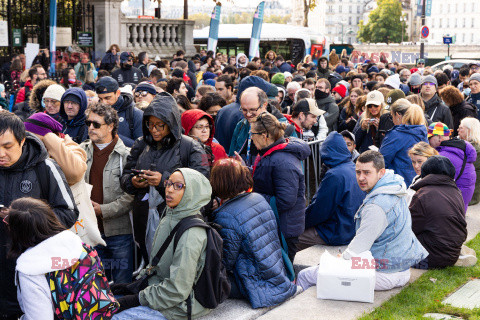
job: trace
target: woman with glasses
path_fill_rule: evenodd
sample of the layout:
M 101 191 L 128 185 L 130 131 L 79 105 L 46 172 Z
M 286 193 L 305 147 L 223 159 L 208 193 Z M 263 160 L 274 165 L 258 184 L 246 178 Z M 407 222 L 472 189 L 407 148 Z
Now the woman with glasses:
M 140 245 L 141 251 L 145 261 L 148 261 L 147 248 L 145 244 L 146 231 L 149 208 L 149 198 L 153 197 L 152 192 L 158 193 L 161 198 L 156 208 L 160 214 L 165 206 L 165 189 L 163 184 L 176 169 L 183 167 L 188 167 L 196 170 L 208 177 L 209 168 L 205 152 L 198 142 L 187 136 L 182 134 L 182 130 L 178 108 L 175 99 L 167 93 L 159 93 L 145 111 L 142 122 L 143 136 L 135 141 L 121 177 L 121 186 L 124 191 L 135 196 L 133 207 L 133 220 L 135 239 Z
M 198 279 L 205 265 L 207 234 L 204 228 L 194 227 L 185 231 L 179 239 L 175 250 L 173 244 L 169 245 L 157 264 L 153 266 L 153 275 L 148 280 L 148 286 L 138 293 L 126 295 L 118 299 L 121 312 L 113 317 L 113 320 L 148 319 L 186 319 L 188 314 L 186 299 L 191 295 L 191 318 L 194 319 L 209 313 L 210 309 L 205 308 L 196 300 L 193 288 L 196 279 Z M 150 263 L 139 275 L 143 276 L 171 232 L 182 219 L 201 214 L 200 209 L 210 201 L 212 190 L 208 179 L 196 170 L 183 168 L 172 172 L 168 179 L 164 180 L 161 185 L 164 189 L 166 206 L 162 213 L 162 217 L 155 235 L 151 254 L 149 259 Z M 113 292 L 118 292 L 122 285 L 114 287 Z
M 385 106 L 384 98 L 383 94 L 379 90 L 375 90 L 368 93 L 367 95 L 365 107 L 365 112 L 364 112 L 353 130 L 355 137 L 356 144 L 359 152 L 362 153 L 368 150 L 370 146 L 375 145 L 375 141 L 377 134 L 380 119 L 381 115 L 385 113 L 384 104 Z
M 301 162 L 306 159 L 311 153 L 309 146 L 302 140 L 295 138 L 284 139 L 286 125 L 280 122 L 271 114 L 264 112 L 257 117 L 256 121 L 252 122 L 250 132 L 252 141 L 260 152 L 254 162 L 253 171 L 254 186 L 253 191 L 262 194 L 278 214 L 279 218 L 279 229 L 285 238 L 288 248 L 288 256 L 292 262 L 296 253 L 296 245 L 299 236 L 303 233 L 305 225 L 305 179 Z
M 181 117 L 181 122 L 186 135 L 190 136 L 196 139 L 200 142 L 207 147 L 207 154 L 213 154 L 212 163 L 220 159 L 228 157 L 226 153 L 224 148 L 219 144 L 213 140 L 215 130 L 214 126 L 214 122 L 211 116 L 204 111 L 197 109 L 191 109 L 183 113 Z

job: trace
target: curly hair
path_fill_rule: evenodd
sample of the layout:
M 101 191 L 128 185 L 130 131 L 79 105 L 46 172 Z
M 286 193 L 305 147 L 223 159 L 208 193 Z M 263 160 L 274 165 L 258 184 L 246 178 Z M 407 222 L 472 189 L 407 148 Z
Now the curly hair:
M 118 130 L 119 122 L 119 118 L 116 110 L 112 107 L 101 102 L 95 102 L 97 103 L 93 103 L 89 106 L 88 107 L 85 112 L 87 119 L 90 113 L 94 113 L 102 117 L 107 125 L 114 123 L 113 124 L 112 137 L 113 139 L 116 135 Z
M 442 89 L 439 93 L 440 97 L 445 103 L 448 107 L 451 107 L 459 104 L 463 102 L 464 100 L 463 94 L 461 93 L 459 89 L 455 87 L 450 85 Z

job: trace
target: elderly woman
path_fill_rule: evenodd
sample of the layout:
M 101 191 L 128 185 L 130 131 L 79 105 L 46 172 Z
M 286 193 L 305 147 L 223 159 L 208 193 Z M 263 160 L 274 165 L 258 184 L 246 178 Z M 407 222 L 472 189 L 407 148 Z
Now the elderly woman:
M 187 167 L 197 170 L 206 176 L 210 173 L 204 150 L 198 143 L 191 138 L 182 134 L 182 130 L 178 108 L 175 99 L 167 93 L 162 93 L 156 96 L 144 113 L 142 122 L 143 136 L 137 139 L 133 146 L 124 169 L 121 179 L 121 186 L 124 191 L 135 196 L 133 208 L 133 223 L 135 238 L 139 244 L 143 256 L 146 262 L 148 257 L 145 242 L 146 230 L 149 207 L 149 199 L 153 196 L 151 191 L 158 192 L 161 198 L 165 199 L 165 189 L 163 184 L 168 178 L 172 172 L 181 167 Z M 166 202 L 160 200 L 158 207 L 158 212 L 162 212 Z
M 475 189 L 471 200 L 469 205 L 474 205 L 480 202 L 480 124 L 479 120 L 475 118 L 468 117 L 461 120 L 460 124 L 458 128 L 458 137 L 463 140 L 470 142 L 475 149 L 477 154 L 477 157 L 474 163 L 475 170 L 477 178 L 475 184 Z

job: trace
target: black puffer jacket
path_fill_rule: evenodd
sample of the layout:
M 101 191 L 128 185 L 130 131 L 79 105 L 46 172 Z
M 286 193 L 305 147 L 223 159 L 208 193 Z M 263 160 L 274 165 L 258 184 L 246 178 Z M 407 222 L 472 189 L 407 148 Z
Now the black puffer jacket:
M 453 106 L 450 106 L 450 110 L 453 118 L 453 136 L 457 136 L 458 134 L 458 128 L 460 124 L 461 120 L 467 117 L 472 117 L 476 118 L 477 116 L 477 112 L 475 107 L 471 104 L 465 101 L 461 103 Z
M 425 113 L 432 122 L 441 122 L 445 124 L 450 128 L 453 128 L 453 122 L 452 115 L 449 108 L 445 105 L 436 93 L 430 100 L 424 101 L 425 107 Z
M 42 198 L 42 193 L 41 186 L 48 186 L 49 190 L 43 190 L 47 203 L 49 203 L 62 224 L 68 228 L 72 227 L 78 218 L 78 210 L 75 205 L 72 194 L 61 169 L 54 161 L 48 158 L 48 154 L 42 143 L 34 136 L 27 132 L 27 135 L 20 158 L 15 164 L 9 167 L 0 167 L 0 203 L 7 207 L 10 205 L 13 200 L 24 197 Z M 10 238 L 8 235 L 5 224 L 0 219 L 0 265 L 2 269 L 0 273 L 0 319 L 5 316 L 11 316 L 21 314 L 16 295 L 16 289 L 14 281 L 15 273 L 15 260 L 7 259 L 7 255 L 10 244 Z M 40 165 L 40 170 L 47 170 L 44 176 L 48 177 L 48 181 L 40 184 L 35 169 L 35 167 Z

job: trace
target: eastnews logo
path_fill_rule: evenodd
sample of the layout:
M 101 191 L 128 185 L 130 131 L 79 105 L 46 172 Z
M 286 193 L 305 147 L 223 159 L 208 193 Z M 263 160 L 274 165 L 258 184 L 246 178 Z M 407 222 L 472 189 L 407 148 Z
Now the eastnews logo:
M 128 259 L 102 259 L 102 264 L 105 270 L 111 270 L 118 269 L 121 270 L 128 269 Z M 60 257 L 52 257 L 51 259 L 52 263 L 51 268 L 53 270 L 61 270 L 66 269 L 74 265 L 79 261 L 75 258 L 70 260 L 68 259 L 63 259 Z
M 358 63 L 362 63 L 366 60 L 370 60 L 372 63 L 376 63 L 381 62 L 381 58 L 384 57 L 388 61 L 392 63 L 397 62 L 401 64 L 415 64 L 418 59 L 420 59 L 420 53 L 413 53 L 398 51 L 391 51 L 390 53 L 386 52 L 374 52 L 369 54 L 365 52 L 361 52 L 356 50 L 353 50 L 352 55 L 351 61 L 356 64 Z M 424 59 L 428 58 L 428 53 L 424 53 Z
M 385 270 L 394 268 L 399 269 L 408 268 L 418 263 L 417 267 L 422 269 L 428 267 L 425 261 L 420 262 L 420 263 L 416 260 L 399 258 L 387 259 L 369 259 L 358 257 L 352 257 L 351 260 L 352 264 L 350 269 L 366 269 Z

